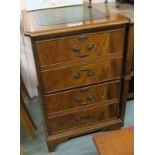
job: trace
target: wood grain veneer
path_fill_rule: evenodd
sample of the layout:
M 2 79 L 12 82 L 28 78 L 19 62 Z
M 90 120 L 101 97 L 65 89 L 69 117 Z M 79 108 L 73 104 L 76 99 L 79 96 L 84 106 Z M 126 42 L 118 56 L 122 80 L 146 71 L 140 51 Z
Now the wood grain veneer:
M 64 115 L 56 116 L 49 118 L 50 130 L 51 128 L 51 134 L 53 134 L 56 132 L 57 132 L 73 128 L 75 128 L 79 127 L 84 126 L 95 123 L 96 122 L 103 121 L 109 119 L 115 118 L 117 117 L 118 109 L 118 105 L 119 104 L 116 103 L 112 104 L 96 107 L 87 108 L 86 110 L 81 110 L 77 112 L 72 112 Z M 68 123 L 63 123 L 66 122 Z
M 129 74 L 131 75 L 131 79 L 129 83 L 128 95 L 128 99 L 133 99 L 134 97 L 134 24 L 132 23 L 128 25 L 128 32 L 127 43 L 126 47 L 127 45 L 126 54 L 127 52 L 126 67 L 126 71 L 125 69 L 126 73 L 124 74 Z
M 120 86 L 121 82 L 118 80 L 113 82 L 103 83 L 86 87 L 84 87 L 67 91 L 63 92 L 56 93 L 47 95 L 45 95 L 45 99 L 49 115 L 55 113 L 55 112 L 66 111 L 71 110 L 75 108 L 82 108 L 86 106 L 87 105 L 89 106 L 93 104 L 100 104 L 100 102 L 105 103 L 107 103 L 107 101 L 115 100 L 119 100 L 120 94 Z
M 118 30 L 98 32 L 96 33 L 86 33 L 78 35 L 75 35 L 67 37 L 63 37 L 55 39 L 46 40 L 42 41 L 37 41 L 36 43 L 36 47 L 38 54 L 40 67 L 56 63 L 66 62 L 76 60 L 83 60 L 86 58 L 91 58 L 109 55 L 116 53 L 122 53 L 125 30 L 123 29 Z M 81 37 L 82 38 L 83 36 L 84 40 L 82 41 Z M 100 42 L 97 41 L 101 40 L 100 41 Z
M 108 80 L 113 79 L 119 78 L 121 77 L 122 65 L 122 58 L 119 58 L 115 59 L 98 62 L 93 62 L 90 64 L 83 65 L 79 66 L 64 68 L 56 68 L 58 69 L 44 71 L 41 73 L 42 77 L 43 84 L 44 90 L 45 92 L 49 92 L 53 91 L 66 89 L 69 88 L 76 87 L 80 86 Z

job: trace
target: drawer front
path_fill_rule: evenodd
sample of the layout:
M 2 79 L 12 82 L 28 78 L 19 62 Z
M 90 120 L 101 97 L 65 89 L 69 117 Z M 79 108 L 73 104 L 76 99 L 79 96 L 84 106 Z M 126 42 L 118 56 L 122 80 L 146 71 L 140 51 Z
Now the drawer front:
M 123 52 L 124 34 L 124 30 L 118 30 L 116 31 L 109 31 L 101 32 L 90 34 L 84 34 L 71 37 L 66 37 L 57 39 L 42 41 L 37 41 L 36 43 L 36 47 L 38 54 L 40 66 L 44 66 L 57 63 L 70 61 L 83 59 L 84 58 L 92 58 L 100 56 L 105 56 L 116 53 L 121 53 Z
M 52 113 L 60 111 L 64 111 L 70 109 L 84 106 L 98 103 L 106 101 L 113 99 L 117 99 L 119 98 L 120 90 L 120 81 L 115 81 L 117 82 L 111 82 L 103 84 L 99 84 L 94 86 L 91 86 L 73 90 L 71 91 L 63 92 L 50 95 L 45 95 L 45 98 L 47 110 L 49 114 Z
M 106 60 L 104 61 L 96 62 L 89 64 L 82 65 L 71 67 L 64 68 L 51 70 L 47 71 L 42 71 L 42 79 L 45 93 L 46 92 L 48 92 L 56 90 L 62 90 L 67 88 L 71 88 L 79 86 L 84 86 L 82 85 L 90 84 L 101 81 L 110 80 L 117 78 L 121 76 L 122 68 L 122 58 L 118 58 L 116 59 Z
M 55 117 L 49 118 L 49 124 L 51 131 L 51 133 L 55 133 L 56 132 L 73 128 L 85 125 L 89 125 L 93 123 L 106 120 L 117 117 L 118 109 L 118 104 L 114 103 L 116 104 L 112 104 L 99 107 L 89 109 L 85 110 L 82 110 L 78 112 L 68 114 Z

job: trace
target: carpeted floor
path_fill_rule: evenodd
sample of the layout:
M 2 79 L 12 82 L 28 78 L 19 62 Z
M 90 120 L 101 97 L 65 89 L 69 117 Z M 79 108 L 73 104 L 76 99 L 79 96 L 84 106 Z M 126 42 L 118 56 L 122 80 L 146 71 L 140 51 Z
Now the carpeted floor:
M 32 102 L 27 104 L 28 106 L 28 108 L 38 128 L 37 135 L 36 139 L 32 139 L 30 135 L 22 128 L 21 129 L 21 147 L 23 148 L 24 152 L 25 155 L 98 155 L 97 151 L 93 142 L 92 137 L 94 134 L 103 133 L 103 131 L 97 132 L 82 136 L 74 138 L 62 143 L 58 146 L 56 151 L 54 152 L 49 153 L 47 149 L 46 141 L 45 140 L 44 131 L 42 123 L 41 112 L 40 107 L 39 98 L 35 97 L 37 98 L 33 98 Z M 125 118 L 124 127 L 134 126 L 134 101 L 132 100 L 127 102 Z

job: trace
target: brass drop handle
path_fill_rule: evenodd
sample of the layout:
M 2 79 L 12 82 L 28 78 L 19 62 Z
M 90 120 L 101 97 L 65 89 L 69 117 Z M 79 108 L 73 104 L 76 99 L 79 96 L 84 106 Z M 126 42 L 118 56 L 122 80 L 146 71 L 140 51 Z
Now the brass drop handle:
M 81 98 L 79 97 L 75 97 L 75 101 L 78 102 L 82 102 Z
M 79 71 L 74 74 L 74 78 L 76 79 L 80 79 L 81 75 L 80 76 L 80 72 L 87 72 L 87 76 L 91 76 L 90 77 L 95 75 L 95 72 L 91 71 L 93 70 L 87 69 L 80 69 L 80 71 Z
M 73 50 L 74 52 L 78 53 L 78 55 L 81 59 L 81 57 L 85 57 L 90 55 L 91 49 L 95 48 L 94 47 L 94 45 L 92 44 L 88 44 L 88 48 L 87 46 L 88 50 L 87 52 L 80 52 L 80 48 L 78 47 L 74 47 Z
M 93 114 L 89 114 L 84 116 L 78 117 L 76 119 L 77 122 L 84 120 L 89 120 L 94 118 L 94 115 Z
M 92 102 L 95 96 L 95 94 L 92 94 L 88 96 L 87 99 L 88 103 L 87 101 L 86 103 L 82 101 L 82 99 L 78 96 L 77 95 L 74 99 L 80 106 L 85 105 L 86 105 Z
M 87 75 L 90 76 L 94 76 L 96 74 L 94 72 L 90 70 L 91 71 L 88 71 Z
M 77 55 L 81 58 L 84 57 L 85 57 L 90 55 L 90 51 L 89 51 L 87 52 L 86 52 L 82 54 Z

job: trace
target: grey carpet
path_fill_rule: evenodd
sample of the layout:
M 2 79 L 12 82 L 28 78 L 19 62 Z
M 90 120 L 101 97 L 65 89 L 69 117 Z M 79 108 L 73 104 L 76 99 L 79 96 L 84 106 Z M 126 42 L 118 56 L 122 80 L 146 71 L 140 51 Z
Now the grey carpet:
M 21 147 L 23 148 L 24 152 L 25 155 L 71 155 L 98 155 L 96 148 L 93 142 L 92 137 L 94 134 L 103 133 L 103 131 L 97 132 L 82 136 L 77 137 L 69 140 L 65 142 L 63 142 L 59 145 L 58 146 L 56 151 L 54 152 L 48 152 L 46 143 L 44 135 L 44 129 L 42 124 L 41 111 L 40 107 L 39 98 L 35 97 L 37 98 L 33 98 L 32 102 L 27 104 L 27 106 L 38 128 L 37 135 L 36 139 L 31 138 L 31 137 L 22 127 L 21 130 Z M 132 100 L 127 102 L 125 117 L 124 126 L 125 127 L 133 126 L 134 124 L 134 101 Z

